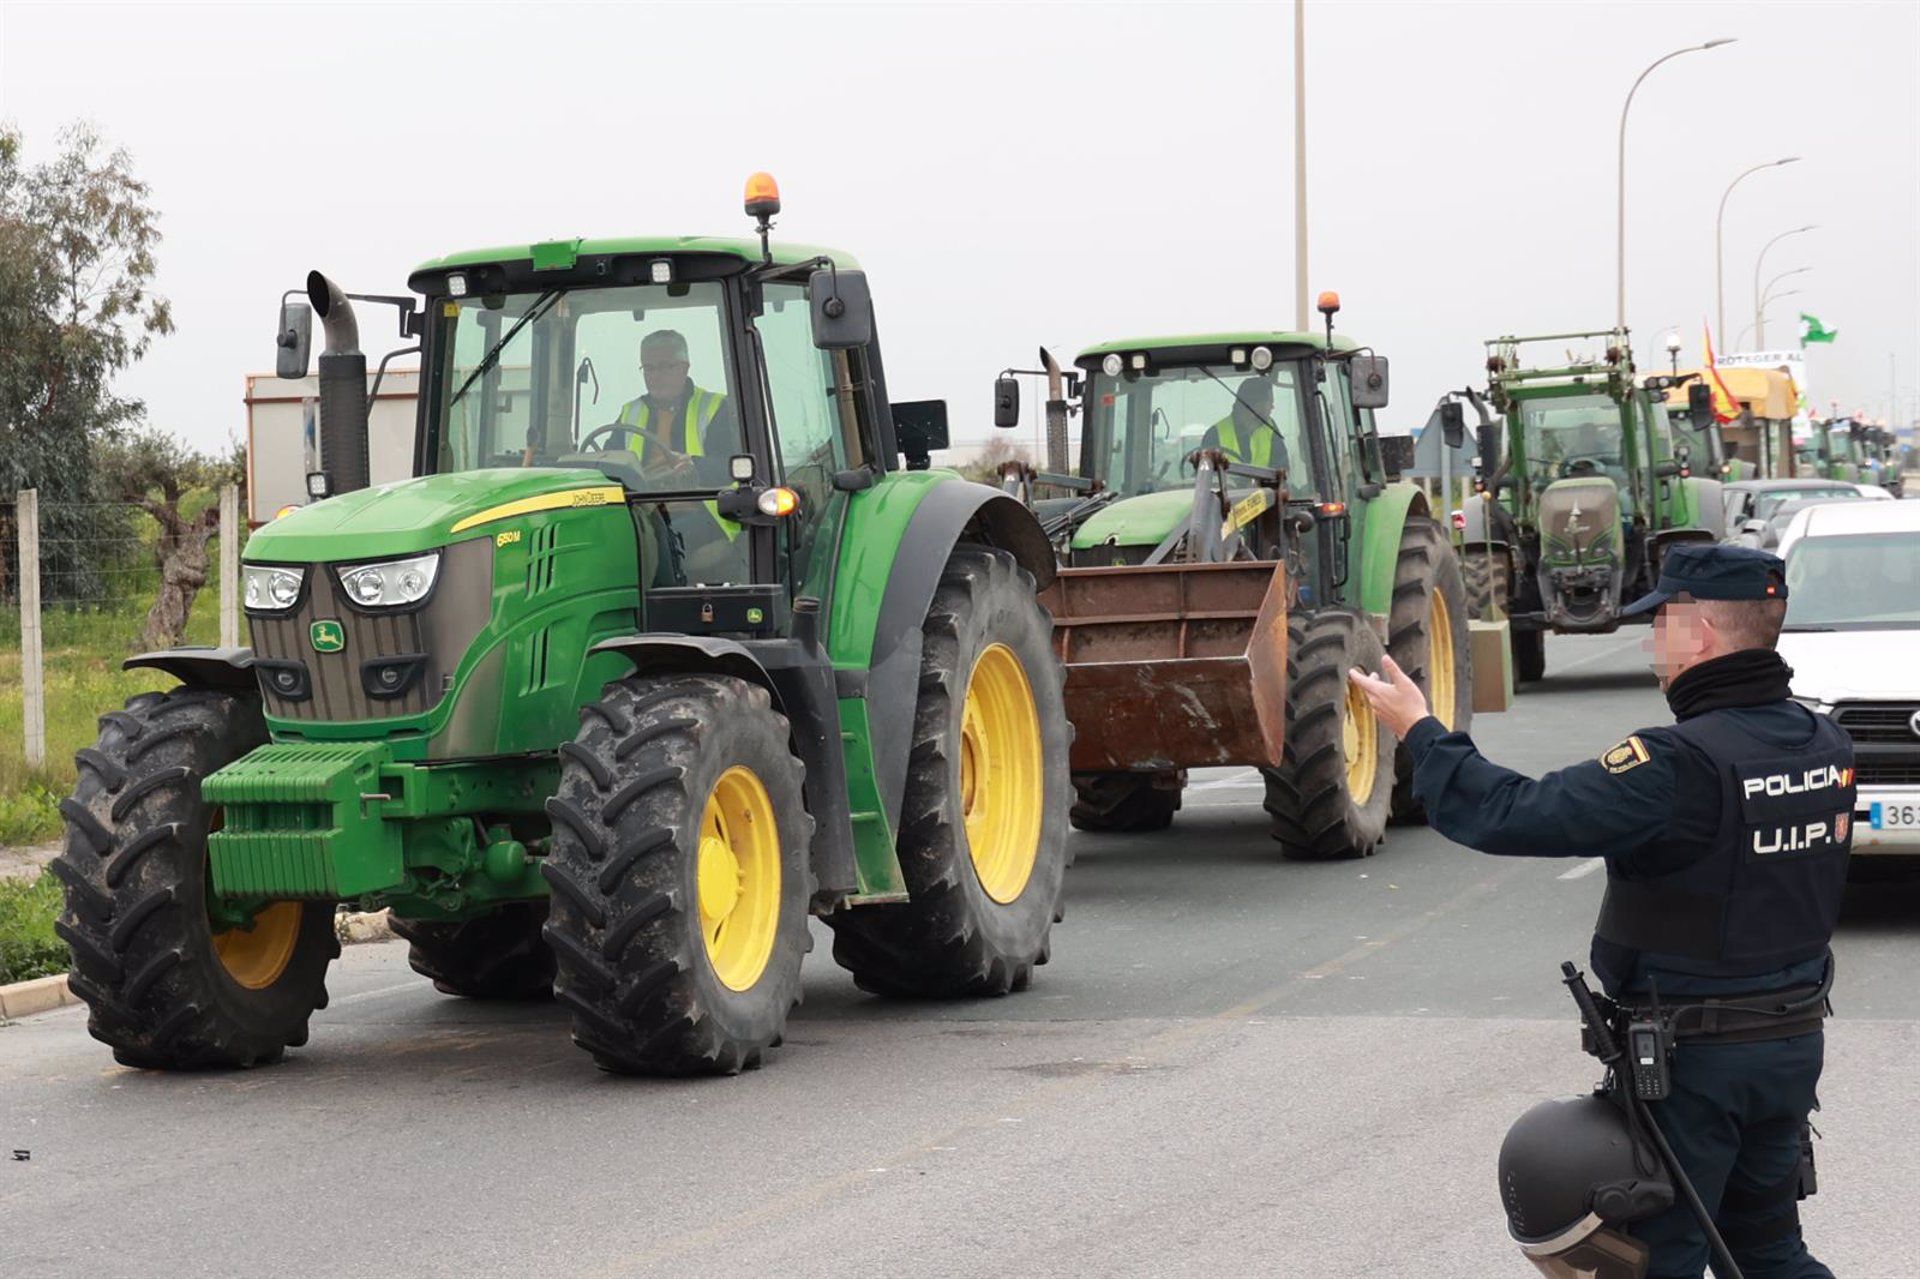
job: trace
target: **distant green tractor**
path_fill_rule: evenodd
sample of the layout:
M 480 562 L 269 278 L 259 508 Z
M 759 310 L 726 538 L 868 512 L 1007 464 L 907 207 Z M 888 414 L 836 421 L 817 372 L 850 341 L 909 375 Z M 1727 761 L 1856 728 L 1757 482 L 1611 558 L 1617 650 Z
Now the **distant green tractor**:
M 329 338 L 320 362 L 323 453 L 308 482 L 317 500 L 256 532 L 243 568 L 251 650 L 182 649 L 131 658 L 183 683 L 105 715 L 66 813 L 64 935 L 93 1033 L 131 1066 L 179 1068 L 269 1063 L 305 1041 L 334 955 L 336 904 L 390 909 L 416 968 L 447 994 L 504 999 L 558 995 L 579 1045 L 610 1071 L 724 1074 L 756 1066 L 782 1036 L 816 913 L 836 930 L 835 957 L 867 991 L 906 996 L 997 995 L 1026 988 L 1059 916 L 1070 796 L 1060 672 L 1037 593 L 1056 572 L 1045 534 L 1018 501 L 925 464 L 946 439 L 944 405 L 889 401 L 866 280 L 848 256 L 767 244 L 778 192 L 759 174 L 747 193 L 760 238 L 573 240 L 457 254 L 422 265 L 400 305 L 403 332 L 422 341 L 415 479 L 368 489 L 365 372 L 350 302 L 317 272 L 306 290 Z M 282 376 L 304 373 L 310 314 L 285 308 Z
M 1477 496 L 1465 503 L 1459 545 L 1475 616 L 1498 612 L 1509 619 L 1516 677 L 1536 681 L 1545 673 L 1545 633 L 1607 633 L 1619 628 L 1623 604 L 1652 588 L 1664 551 L 1679 542 L 1720 540 L 1724 520 L 1719 479 L 1697 474 L 1676 446 L 1664 396 L 1675 380 L 1661 376 L 1636 379 L 1626 331 L 1618 330 L 1490 340 L 1488 403 L 1505 418 L 1504 451 L 1498 428 L 1485 419 L 1479 432 Z M 1523 363 L 1519 348 L 1528 343 L 1588 343 L 1601 342 L 1602 353 L 1538 366 Z
M 1328 333 L 1256 332 L 1118 340 L 1083 350 L 1067 375 L 1043 352 L 1053 383 L 1048 407 L 1053 471 L 1008 467 L 1005 483 L 1034 503 L 1063 564 L 1043 598 L 1054 615 L 1056 646 L 1067 667 L 1066 702 L 1073 725 L 1074 825 L 1086 830 L 1133 831 L 1166 828 L 1179 808 L 1188 768 L 1236 764 L 1261 770 L 1272 833 L 1290 858 L 1364 857 L 1376 847 L 1390 818 L 1418 820 L 1407 759 L 1345 678 L 1352 666 L 1376 670 L 1387 651 L 1427 690 L 1443 723 L 1464 729 L 1471 717 L 1473 677 L 1462 574 L 1421 492 L 1397 477 L 1406 442 L 1379 438 L 1372 411 L 1386 404 L 1387 362 L 1330 333 L 1337 298 L 1324 296 Z M 1018 383 L 1005 374 L 996 386 L 999 424 L 1017 421 Z M 1067 415 L 1083 416 L 1078 472 L 1064 475 Z

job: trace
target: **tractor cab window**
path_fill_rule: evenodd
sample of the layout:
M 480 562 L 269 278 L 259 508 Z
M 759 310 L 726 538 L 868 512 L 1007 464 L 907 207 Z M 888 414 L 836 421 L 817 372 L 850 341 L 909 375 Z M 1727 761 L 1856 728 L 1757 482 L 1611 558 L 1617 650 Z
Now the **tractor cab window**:
M 1304 429 L 1300 383 L 1296 367 L 1281 364 L 1261 374 L 1226 364 L 1209 366 L 1169 366 L 1122 377 L 1094 374 L 1088 396 L 1097 475 L 1127 495 L 1189 488 L 1194 473 L 1186 460 L 1200 448 L 1217 448 L 1238 462 L 1288 471 L 1289 486 L 1296 497 L 1308 496 L 1315 488 Z
M 1620 405 L 1606 395 L 1577 396 L 1523 400 L 1519 407 L 1529 480 L 1535 492 L 1563 478 L 1600 477 L 1612 479 L 1619 488 L 1622 514 L 1631 515 L 1632 493 L 1626 456 Z
M 727 457 L 743 450 L 722 286 L 707 283 L 573 290 L 442 300 L 436 351 L 439 377 L 431 418 L 437 472 L 497 467 L 570 466 L 600 470 L 634 493 L 708 491 L 728 485 Z

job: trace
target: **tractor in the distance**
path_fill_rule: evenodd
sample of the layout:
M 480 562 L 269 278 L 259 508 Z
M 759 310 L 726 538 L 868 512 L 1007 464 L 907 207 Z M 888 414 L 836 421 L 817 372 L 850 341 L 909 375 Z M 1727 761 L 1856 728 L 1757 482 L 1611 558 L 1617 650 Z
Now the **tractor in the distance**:
M 1494 339 L 1488 343 L 1486 402 L 1504 419 L 1504 428 L 1482 427 L 1475 495 L 1463 506 L 1460 551 L 1475 616 L 1504 615 L 1509 621 L 1516 678 L 1526 681 L 1544 677 L 1546 633 L 1608 633 L 1618 628 L 1623 605 L 1652 587 L 1665 549 L 1682 541 L 1718 541 L 1722 519 L 1719 478 L 1694 473 L 1692 458 L 1678 455 L 1664 395 L 1676 379 L 1635 376 L 1627 332 L 1617 330 Z M 1521 347 L 1542 343 L 1600 345 L 1547 363 L 1529 363 Z

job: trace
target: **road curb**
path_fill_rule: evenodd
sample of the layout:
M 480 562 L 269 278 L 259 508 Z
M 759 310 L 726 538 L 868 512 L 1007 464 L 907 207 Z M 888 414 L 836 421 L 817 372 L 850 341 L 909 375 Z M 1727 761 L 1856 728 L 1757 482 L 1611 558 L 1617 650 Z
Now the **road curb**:
M 65 973 L 0 986 L 0 1022 L 16 1020 L 81 1002 L 71 989 Z M 369 913 L 351 912 L 340 915 L 336 921 L 336 931 L 343 945 L 386 941 L 394 938 L 387 910 Z
M 71 990 L 65 973 L 11 984 L 0 987 L 0 1021 L 15 1020 L 80 1002 Z

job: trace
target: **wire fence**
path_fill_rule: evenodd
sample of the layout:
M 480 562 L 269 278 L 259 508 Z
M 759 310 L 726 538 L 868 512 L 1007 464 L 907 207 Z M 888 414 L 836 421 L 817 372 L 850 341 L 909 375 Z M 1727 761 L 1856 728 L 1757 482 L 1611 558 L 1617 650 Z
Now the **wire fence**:
M 0 844 L 28 842 L 57 831 L 56 799 L 72 785 L 72 753 L 95 739 L 97 715 L 118 707 L 129 697 L 173 682 L 154 671 L 121 671 L 121 661 L 182 619 L 178 643 L 209 645 L 237 641 L 237 564 L 246 526 L 238 518 L 238 494 L 231 489 L 183 503 L 182 517 L 212 526 L 203 542 L 196 532 L 183 547 L 145 510 L 132 504 L 39 502 L 31 491 L 0 500 Z M 149 627 L 149 615 L 169 581 L 174 589 L 166 626 Z M 224 620 L 222 604 L 235 601 Z

